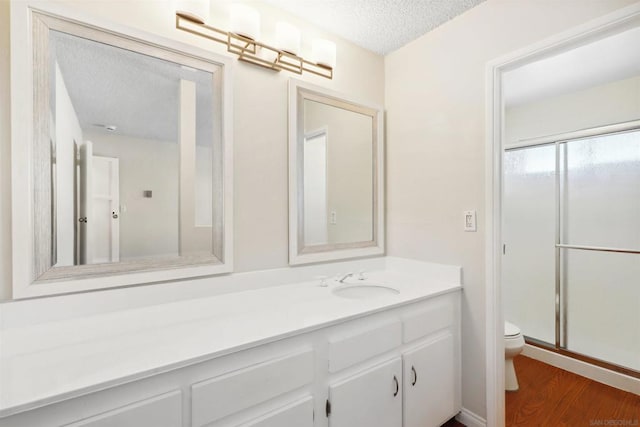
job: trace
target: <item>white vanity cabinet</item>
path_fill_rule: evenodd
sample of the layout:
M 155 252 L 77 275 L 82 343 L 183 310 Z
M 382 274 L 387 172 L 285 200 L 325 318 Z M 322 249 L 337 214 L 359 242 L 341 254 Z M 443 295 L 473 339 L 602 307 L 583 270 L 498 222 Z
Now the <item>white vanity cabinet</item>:
M 293 333 L 239 349 L 231 349 L 221 354 L 158 370 L 114 384 L 99 384 L 91 389 L 77 392 L 74 396 L 62 395 L 40 407 L 0 418 L 1 427 L 270 427 L 424 427 L 440 425 L 460 411 L 460 292 L 458 288 L 433 297 L 427 297 L 386 307 L 321 326 Z M 60 380 L 53 371 L 49 380 Z
M 329 372 L 339 380 L 330 381 L 327 406 L 328 411 L 329 427 L 379 426 L 384 427 L 435 427 L 441 425 L 459 412 L 461 408 L 460 389 L 460 348 L 459 295 L 455 293 L 442 296 L 426 302 L 414 305 L 400 313 L 399 318 L 391 317 L 387 322 L 372 326 L 363 326 L 350 325 L 339 338 L 330 340 L 329 347 Z M 340 370 L 346 370 L 348 374 L 341 374 Z

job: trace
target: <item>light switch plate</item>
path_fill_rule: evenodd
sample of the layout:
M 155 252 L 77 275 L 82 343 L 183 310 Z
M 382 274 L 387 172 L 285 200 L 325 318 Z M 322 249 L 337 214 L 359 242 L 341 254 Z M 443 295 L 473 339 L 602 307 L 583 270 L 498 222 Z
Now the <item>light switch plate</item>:
M 467 210 L 469 211 L 464 211 L 464 231 L 475 232 L 477 231 L 476 216 L 476 211 L 474 210 Z
M 330 224 L 334 225 L 337 224 L 337 211 L 333 210 L 330 213 Z

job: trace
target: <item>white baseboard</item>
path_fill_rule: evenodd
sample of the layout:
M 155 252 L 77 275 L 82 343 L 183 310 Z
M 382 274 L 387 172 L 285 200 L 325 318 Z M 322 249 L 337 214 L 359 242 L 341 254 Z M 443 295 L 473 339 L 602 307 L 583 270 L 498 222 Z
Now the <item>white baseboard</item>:
M 523 355 L 573 373 L 610 386 L 635 394 L 640 394 L 640 379 L 639 379 L 594 365 L 534 346 L 526 344 L 522 354 Z
M 461 423 L 468 427 L 486 427 L 487 424 L 485 419 L 470 411 L 463 407 L 461 411 L 455 418 Z

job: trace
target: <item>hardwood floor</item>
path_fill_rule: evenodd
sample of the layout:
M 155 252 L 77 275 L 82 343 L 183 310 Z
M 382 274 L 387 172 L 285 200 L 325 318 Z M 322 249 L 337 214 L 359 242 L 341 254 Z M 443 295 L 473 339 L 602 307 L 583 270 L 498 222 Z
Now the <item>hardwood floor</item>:
M 515 366 L 520 388 L 519 392 L 506 392 L 506 427 L 551 426 L 555 427 L 606 426 L 640 426 L 640 396 L 622 391 L 521 355 L 514 359 Z
M 442 425 L 442 427 L 465 427 L 465 425 L 459 422 L 454 418 L 453 418 L 449 420 L 449 421 Z

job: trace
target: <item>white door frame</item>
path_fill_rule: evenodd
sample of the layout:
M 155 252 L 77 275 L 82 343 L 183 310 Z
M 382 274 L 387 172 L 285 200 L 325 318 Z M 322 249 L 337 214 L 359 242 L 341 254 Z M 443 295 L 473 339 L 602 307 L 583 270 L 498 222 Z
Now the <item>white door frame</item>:
M 487 64 L 486 73 L 486 125 L 485 152 L 486 156 L 485 171 L 486 241 L 485 245 L 486 315 L 486 375 L 487 425 L 493 427 L 501 427 L 505 425 L 504 414 L 505 409 L 504 388 L 504 362 L 503 317 L 501 283 L 502 225 L 502 185 L 503 167 L 502 163 L 504 122 L 504 104 L 501 78 L 503 73 L 518 67 L 589 43 L 625 29 L 640 26 L 640 2 L 634 4 L 507 55 L 499 58 Z

